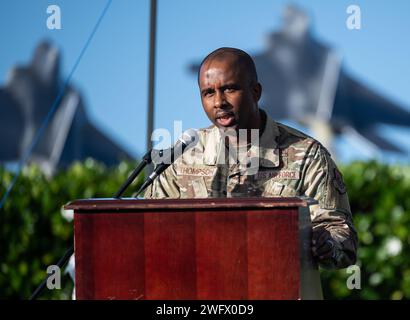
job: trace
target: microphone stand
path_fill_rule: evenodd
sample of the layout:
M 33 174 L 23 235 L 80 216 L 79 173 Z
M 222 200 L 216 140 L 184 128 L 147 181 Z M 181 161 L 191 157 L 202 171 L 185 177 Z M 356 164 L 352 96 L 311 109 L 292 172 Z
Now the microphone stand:
M 134 170 L 128 178 L 123 184 L 117 192 L 115 193 L 114 198 L 120 198 L 121 196 L 127 188 L 134 180 L 145 167 L 152 162 L 152 158 L 151 155 L 152 149 L 146 153 L 143 157 L 141 162 Z
M 71 256 L 74 252 L 74 245 L 71 245 L 69 249 L 65 252 L 64 256 L 57 262 L 57 265 L 60 269 L 64 267 L 64 266 L 67 262 Z M 29 300 L 35 300 L 41 293 L 44 289 L 45 289 L 48 278 L 52 275 L 50 274 L 48 274 L 44 280 L 43 278 L 43 280 L 33 293 L 30 298 Z
M 145 167 L 152 162 L 152 156 L 151 158 L 152 148 L 144 155 L 141 162 L 134 170 L 128 178 L 114 195 L 114 198 L 120 198 L 121 196 L 127 188 L 134 180 Z M 29 300 L 35 300 L 42 292 L 46 288 L 47 281 L 51 274 L 48 274 L 45 278 L 36 289 L 31 296 Z M 64 267 L 67 262 L 74 252 L 74 245 L 71 245 L 69 249 L 65 253 L 61 259 L 56 264 L 60 269 Z M 137 193 L 137 196 L 144 189 L 140 188 Z M 159 154 L 161 157 L 163 150 L 159 150 Z

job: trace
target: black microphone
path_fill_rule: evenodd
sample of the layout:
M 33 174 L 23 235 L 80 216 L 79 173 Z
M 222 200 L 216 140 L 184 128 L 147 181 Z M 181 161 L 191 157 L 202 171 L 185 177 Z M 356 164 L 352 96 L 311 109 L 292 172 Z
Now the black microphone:
M 142 160 L 139 164 L 129 176 L 125 182 L 122 185 L 119 190 L 115 193 L 114 198 L 120 198 L 121 196 L 128 187 L 135 179 L 145 167 L 153 162 L 155 163 L 157 158 L 159 158 L 163 157 L 164 150 L 161 150 L 151 149 L 143 156 Z
M 151 185 L 156 178 L 158 176 L 164 171 L 186 150 L 188 146 L 194 146 L 198 141 L 198 134 L 196 130 L 192 129 L 188 129 L 180 137 L 172 148 L 164 150 L 162 157 L 162 161 L 158 164 L 150 175 L 142 185 L 139 189 L 136 194 L 137 195 L 146 189 L 150 185 Z

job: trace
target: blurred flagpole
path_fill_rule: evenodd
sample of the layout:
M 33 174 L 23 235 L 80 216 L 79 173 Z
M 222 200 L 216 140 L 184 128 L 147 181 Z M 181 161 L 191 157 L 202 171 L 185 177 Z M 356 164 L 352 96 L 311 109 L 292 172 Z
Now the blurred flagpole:
M 150 150 L 152 147 L 151 135 L 153 130 L 154 124 L 154 115 L 155 81 L 155 62 L 156 40 L 156 30 L 157 8 L 157 0 L 150 0 L 150 27 L 149 60 L 149 68 L 148 91 L 148 110 L 147 127 L 146 144 L 147 150 Z

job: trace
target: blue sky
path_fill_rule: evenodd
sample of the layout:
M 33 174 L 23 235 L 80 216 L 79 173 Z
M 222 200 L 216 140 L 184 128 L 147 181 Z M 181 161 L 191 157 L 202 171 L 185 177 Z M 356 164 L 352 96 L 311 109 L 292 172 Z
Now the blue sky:
M 197 61 L 216 48 L 223 46 L 239 47 L 252 54 L 263 50 L 266 35 L 280 26 L 282 9 L 289 1 L 275 0 L 219 0 L 198 1 L 176 0 L 158 0 L 157 68 L 155 128 L 173 129 L 173 120 L 182 120 L 183 129 L 205 127 L 209 122 L 202 110 L 195 78 L 188 71 L 188 64 Z M 141 154 L 145 149 L 147 94 L 149 12 L 149 0 L 114 0 L 94 38 L 73 76 L 72 83 L 81 90 L 89 115 L 99 127 L 106 131 L 136 156 Z M 407 39 L 410 28 L 410 1 L 404 0 L 386 1 L 309 0 L 311 1 L 292 1 L 308 11 L 313 21 L 314 35 L 322 41 L 335 47 L 344 58 L 344 67 L 353 75 L 387 97 L 410 109 L 410 45 Z M 63 52 L 63 76 L 67 76 L 71 70 L 107 1 L 103 0 L 51 0 L 3 0 L 0 5 L 0 37 L 2 45 L 0 52 L 0 82 L 4 83 L 8 71 L 15 63 L 24 64 L 28 62 L 37 43 L 42 39 L 51 39 Z M 362 29 L 358 31 L 347 30 L 345 23 L 347 17 L 346 8 L 351 4 L 359 5 L 362 13 Z M 62 18 L 62 30 L 50 30 L 46 27 L 47 7 L 53 4 L 60 6 Z M 409 143 L 407 138 L 387 130 L 387 134 L 394 134 L 399 143 Z

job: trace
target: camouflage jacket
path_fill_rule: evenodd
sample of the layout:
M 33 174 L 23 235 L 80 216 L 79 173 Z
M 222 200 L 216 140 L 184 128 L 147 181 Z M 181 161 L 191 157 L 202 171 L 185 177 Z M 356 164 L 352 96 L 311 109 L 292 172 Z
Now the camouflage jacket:
M 317 200 L 318 204 L 310 207 L 312 227 L 324 227 L 331 235 L 336 245 L 336 255 L 332 260 L 321 265 L 330 268 L 343 268 L 355 263 L 356 257 L 357 236 L 354 228 L 346 189 L 339 171 L 327 150 L 316 140 L 294 129 L 274 121 L 267 116 L 265 128 L 257 143 L 253 143 L 245 149 L 233 152 L 228 151 L 220 130 L 215 126 L 199 130 L 199 141 L 194 147 L 188 150 L 160 175 L 145 192 L 144 197 L 156 199 L 164 198 L 249 197 L 305 196 Z

